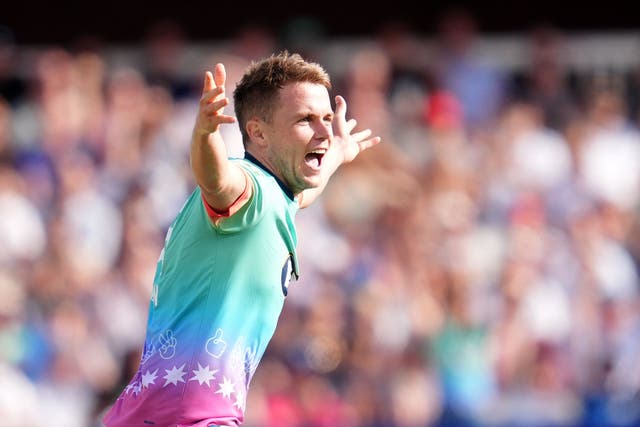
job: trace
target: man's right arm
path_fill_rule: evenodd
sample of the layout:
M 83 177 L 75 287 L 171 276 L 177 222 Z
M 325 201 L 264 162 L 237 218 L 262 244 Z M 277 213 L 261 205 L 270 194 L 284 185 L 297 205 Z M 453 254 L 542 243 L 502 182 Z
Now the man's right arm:
M 225 70 L 223 64 L 217 64 L 213 74 L 207 70 L 205 74 L 204 85 L 192 138 L 190 152 L 191 166 L 196 182 L 200 188 L 205 201 L 214 211 L 223 214 L 239 200 L 241 204 L 248 199 L 247 194 L 251 195 L 251 181 L 239 167 L 228 160 L 227 152 L 219 128 L 222 124 L 234 123 L 236 119 L 232 116 L 223 114 L 224 107 L 228 105 L 229 100 L 225 95 L 225 90 L 224 86 L 226 78 Z M 237 209 L 241 206 L 233 206 Z

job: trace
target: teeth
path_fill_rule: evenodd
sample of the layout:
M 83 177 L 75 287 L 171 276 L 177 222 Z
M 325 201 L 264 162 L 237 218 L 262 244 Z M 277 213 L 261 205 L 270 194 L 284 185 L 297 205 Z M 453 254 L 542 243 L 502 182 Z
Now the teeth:
M 316 154 L 325 154 L 327 150 L 325 149 L 314 149 L 316 150 L 313 150 L 309 153 Z

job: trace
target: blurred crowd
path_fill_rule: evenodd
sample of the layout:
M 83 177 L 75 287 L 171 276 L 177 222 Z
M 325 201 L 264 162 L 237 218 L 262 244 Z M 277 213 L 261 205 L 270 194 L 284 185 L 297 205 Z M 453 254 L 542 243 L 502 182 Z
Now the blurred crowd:
M 640 71 L 578 73 L 563 62 L 563 32 L 542 26 L 527 34 L 527 66 L 517 70 L 503 69 L 478 56 L 474 46 L 482 35 L 473 17 L 460 11 L 444 16 L 427 54 L 420 37 L 400 23 L 390 24 L 366 41 L 325 49 L 322 33 L 303 23 L 281 38 L 258 26 L 245 26 L 185 73 L 181 66 L 190 41 L 175 24 L 155 25 L 140 45 L 142 60 L 136 64 L 110 64 L 97 46 L 87 42 L 73 48 L 47 47 L 26 59 L 6 28 L 0 33 L 0 424 L 9 427 L 57 426 L 92 427 L 134 373 L 139 361 L 154 270 L 167 228 L 193 186 L 187 150 L 205 70 L 225 62 L 230 92 L 250 61 L 287 47 L 323 64 L 332 75 L 334 91 L 348 99 L 348 115 L 384 138 L 382 143 L 339 171 L 318 202 L 297 215 L 301 280 L 292 283 L 278 327 L 252 383 L 247 405 L 246 427 L 640 426 L 640 114 Z M 242 157 L 240 131 L 230 125 L 223 129 L 230 154 Z

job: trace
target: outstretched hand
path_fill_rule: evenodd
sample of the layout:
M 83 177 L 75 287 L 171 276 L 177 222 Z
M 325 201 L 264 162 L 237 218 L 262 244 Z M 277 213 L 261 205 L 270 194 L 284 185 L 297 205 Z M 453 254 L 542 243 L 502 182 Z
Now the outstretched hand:
M 235 117 L 223 114 L 225 108 L 229 103 L 229 99 L 225 94 L 226 71 L 223 64 L 219 63 L 215 67 L 213 75 L 210 71 L 205 72 L 204 83 L 194 130 L 194 134 L 199 135 L 208 135 L 217 131 L 221 124 L 232 123 L 236 121 Z
M 336 109 L 333 120 L 334 145 L 342 152 L 343 158 L 343 163 L 347 163 L 352 161 L 357 157 L 359 153 L 379 143 L 382 139 L 378 136 L 370 138 L 372 132 L 369 128 L 358 132 L 352 133 L 358 122 L 354 119 L 346 120 L 347 103 L 343 97 L 338 95 L 335 99 L 336 103 Z

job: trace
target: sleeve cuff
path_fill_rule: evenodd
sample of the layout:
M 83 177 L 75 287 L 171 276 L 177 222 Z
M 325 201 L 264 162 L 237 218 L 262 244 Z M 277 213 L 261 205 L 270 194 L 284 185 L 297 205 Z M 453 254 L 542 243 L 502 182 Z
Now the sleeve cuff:
M 221 219 L 226 218 L 231 216 L 235 213 L 243 206 L 250 196 L 250 192 L 249 177 L 247 176 L 247 172 L 243 171 L 243 173 L 245 180 L 245 184 L 243 192 L 240 195 L 228 208 L 223 211 L 217 210 L 210 206 L 206 200 L 203 193 L 201 193 L 202 202 L 209 217 L 215 222 Z

